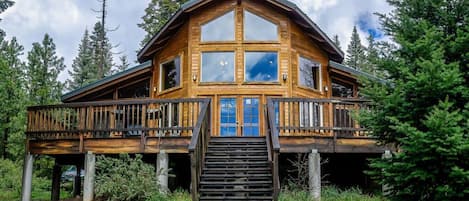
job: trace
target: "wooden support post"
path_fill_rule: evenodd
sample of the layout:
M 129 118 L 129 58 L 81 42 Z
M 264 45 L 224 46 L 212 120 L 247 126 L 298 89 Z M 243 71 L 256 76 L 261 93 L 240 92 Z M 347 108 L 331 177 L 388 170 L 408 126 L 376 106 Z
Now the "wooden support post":
M 386 151 L 382 154 L 382 158 L 384 159 L 388 159 L 392 158 L 392 155 L 390 150 L 384 150 Z M 384 184 L 382 186 L 382 191 L 383 195 L 387 195 L 390 188 L 388 185 Z
M 31 201 L 32 178 L 33 171 L 34 155 L 30 154 L 31 153 L 26 153 L 24 161 L 23 171 L 22 186 L 22 201 Z
M 91 152 L 88 152 L 85 156 L 85 174 L 83 192 L 83 201 L 93 201 L 94 195 L 94 186 L 95 166 L 96 159 L 95 155 Z
M 319 201 L 321 197 L 321 174 L 320 167 L 321 169 L 320 155 L 317 149 L 313 149 L 309 155 L 309 190 L 312 197 L 314 201 Z
M 73 193 L 73 197 L 77 197 L 80 196 L 81 192 L 81 173 L 82 165 L 76 165 L 76 174 L 74 178 Z
M 54 160 L 56 160 L 55 164 L 53 168 L 52 179 L 52 188 L 51 197 L 51 201 L 59 201 L 60 197 L 60 182 L 61 170 L 61 166 L 57 163 L 57 159 Z
M 160 192 L 163 193 L 169 192 L 168 191 L 168 169 L 169 163 L 168 154 L 163 150 L 161 150 L 159 154 L 157 156 L 157 169 L 158 183 L 160 188 Z

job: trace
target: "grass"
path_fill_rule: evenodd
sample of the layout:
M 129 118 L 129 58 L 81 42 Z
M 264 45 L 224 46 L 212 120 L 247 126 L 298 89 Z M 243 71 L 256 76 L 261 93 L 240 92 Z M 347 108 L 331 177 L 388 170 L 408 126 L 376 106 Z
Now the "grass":
M 388 200 L 380 196 L 368 195 L 363 193 L 357 188 L 353 188 L 345 190 L 340 190 L 334 187 L 323 187 L 321 194 L 321 201 L 386 201 Z M 307 191 L 297 190 L 282 190 L 279 196 L 279 201 L 311 201 L 313 200 L 309 195 Z

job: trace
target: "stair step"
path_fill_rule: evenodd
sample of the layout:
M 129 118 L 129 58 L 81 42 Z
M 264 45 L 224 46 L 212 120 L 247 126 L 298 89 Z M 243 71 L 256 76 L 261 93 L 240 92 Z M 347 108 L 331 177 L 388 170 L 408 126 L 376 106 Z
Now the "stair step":
M 208 177 L 217 178 L 222 178 L 220 179 L 227 178 L 235 178 L 252 177 L 271 177 L 273 176 L 269 173 L 270 174 L 238 174 L 234 175 L 220 174 L 202 174 L 201 177 L 204 178 L 210 178 Z
M 221 181 L 201 181 L 200 184 L 203 185 L 230 185 L 228 186 L 237 185 L 251 185 L 268 184 L 272 184 L 272 181 L 266 180 L 264 181 L 235 181 L 231 182 Z
M 203 192 L 267 192 L 272 191 L 272 188 L 258 188 L 254 189 L 242 188 L 224 189 L 207 189 L 201 188 L 200 191 Z
M 251 153 L 262 153 L 260 154 L 264 153 L 267 154 L 267 150 L 265 149 L 263 150 L 242 150 L 234 152 L 220 151 L 216 151 L 210 150 L 206 153 L 209 154 L 234 154 Z
M 203 168 L 203 171 L 220 172 L 237 172 L 254 171 L 258 172 L 261 171 L 269 171 L 270 173 L 270 168 L 266 167 L 259 167 L 255 168 Z
M 212 155 L 210 156 L 206 156 L 205 159 L 234 159 L 232 160 L 241 159 L 263 159 L 268 160 L 268 156 L 266 155 L 259 155 L 243 156 L 230 156 L 216 155 Z

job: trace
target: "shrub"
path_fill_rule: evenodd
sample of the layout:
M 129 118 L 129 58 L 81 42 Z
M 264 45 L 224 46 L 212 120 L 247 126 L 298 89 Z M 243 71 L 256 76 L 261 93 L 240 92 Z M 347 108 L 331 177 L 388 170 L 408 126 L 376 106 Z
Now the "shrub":
M 143 201 L 149 199 L 156 192 L 158 192 L 157 175 L 154 167 L 143 162 L 141 155 L 137 155 L 133 158 L 126 154 L 122 154 L 118 158 L 114 158 L 102 156 L 97 156 L 96 169 L 95 193 L 97 197 L 102 200 L 113 201 Z
M 321 201 L 387 201 L 383 198 L 378 196 L 364 195 L 358 188 L 354 188 L 345 190 L 340 190 L 335 187 L 329 187 L 323 187 L 321 195 Z M 301 190 L 295 188 L 291 189 L 286 188 L 281 191 L 279 198 L 279 201 L 312 201 L 312 199 L 307 191 Z
M 176 190 L 176 191 L 167 195 L 159 194 L 161 193 L 156 192 L 148 199 L 145 201 L 191 201 L 191 197 L 189 193 L 187 191 L 181 190 Z

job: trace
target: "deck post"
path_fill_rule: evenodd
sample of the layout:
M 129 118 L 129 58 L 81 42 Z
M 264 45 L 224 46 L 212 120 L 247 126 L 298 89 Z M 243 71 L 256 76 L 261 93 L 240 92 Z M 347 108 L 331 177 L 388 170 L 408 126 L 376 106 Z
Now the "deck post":
M 309 190 L 310 194 L 315 201 L 319 201 L 321 197 L 321 172 L 320 167 L 321 169 L 320 155 L 317 149 L 313 149 L 309 155 L 309 162 L 308 160 L 309 166 Z
M 80 196 L 81 190 L 81 173 L 82 165 L 76 165 L 76 174 L 74 178 L 73 189 L 73 197 L 75 197 Z
M 157 172 L 158 182 L 160 190 L 161 193 L 165 193 L 168 192 L 168 169 L 169 163 L 168 154 L 163 150 L 161 150 L 159 154 L 158 152 L 157 159 Z
M 93 201 L 94 195 L 94 185 L 95 169 L 96 157 L 93 153 L 89 151 L 89 152 L 85 154 L 85 174 L 83 190 L 83 201 Z
M 60 197 L 60 180 L 61 168 L 60 164 L 57 163 L 57 159 L 54 160 L 56 160 L 55 164 L 53 168 L 52 179 L 52 188 L 51 197 L 51 201 L 59 201 Z
M 384 150 L 386 151 L 382 154 L 382 158 L 384 159 L 388 159 L 392 158 L 392 155 L 390 150 Z M 390 188 L 387 184 L 383 184 L 382 187 L 382 191 L 383 195 L 387 195 Z
M 23 169 L 22 188 L 22 201 L 31 201 L 32 178 L 33 169 L 34 157 L 35 156 L 28 152 L 25 156 Z

